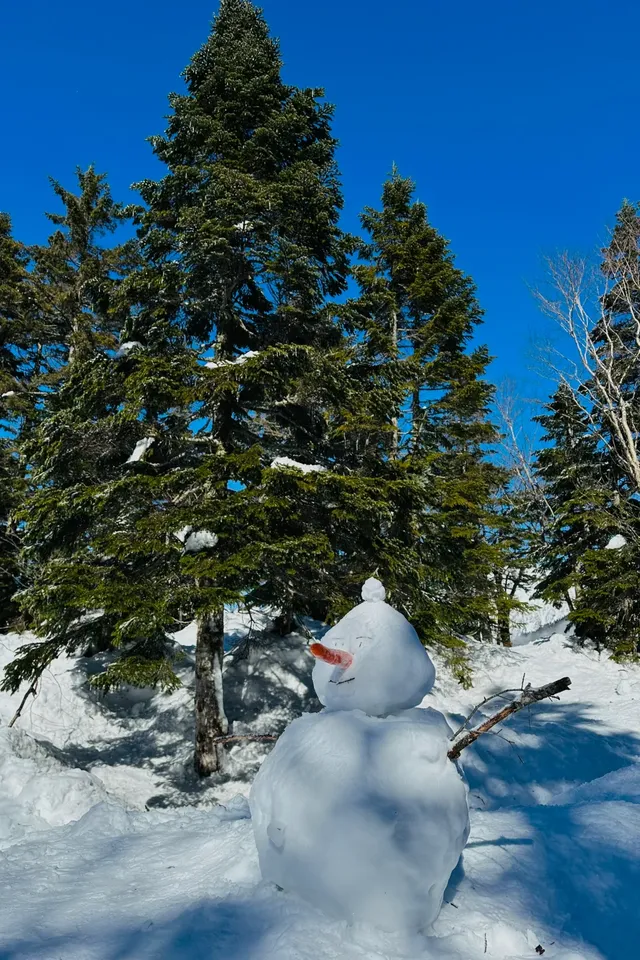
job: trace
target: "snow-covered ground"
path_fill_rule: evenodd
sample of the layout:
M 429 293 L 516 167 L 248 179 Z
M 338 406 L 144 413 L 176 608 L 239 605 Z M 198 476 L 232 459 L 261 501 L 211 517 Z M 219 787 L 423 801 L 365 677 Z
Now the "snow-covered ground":
M 231 782 L 198 783 L 190 771 L 193 632 L 188 627 L 179 638 L 185 654 L 181 669 L 184 687 L 171 695 L 134 690 L 100 699 L 86 689 L 90 660 L 61 660 L 54 663 L 12 729 L 6 727 L 22 697 L 0 694 L 0 929 L 0 960 L 407 960 L 474 960 L 485 957 L 518 960 L 542 955 L 555 960 L 629 960 L 637 956 L 640 939 L 640 667 L 623 668 L 591 650 L 575 651 L 564 632 L 563 612 L 541 608 L 524 623 L 514 650 L 470 643 L 476 684 L 465 692 L 441 669 L 433 692 L 424 700 L 447 714 L 453 726 L 487 694 L 520 685 L 523 677 L 535 685 L 567 675 L 573 680 L 570 692 L 522 713 L 462 753 L 470 789 L 471 835 L 461 863 L 454 874 L 432 937 L 409 940 L 328 919 L 312 906 L 261 881 L 245 796 L 266 748 L 261 744 L 238 744 L 230 752 Z M 311 684 L 312 659 L 302 638 L 292 637 L 250 650 L 240 643 L 226 659 L 228 705 L 235 732 L 280 732 L 293 717 L 318 707 Z M 9 660 L 21 638 L 0 635 L 0 668 Z M 242 638 L 248 626 L 238 617 L 230 623 L 230 646 Z

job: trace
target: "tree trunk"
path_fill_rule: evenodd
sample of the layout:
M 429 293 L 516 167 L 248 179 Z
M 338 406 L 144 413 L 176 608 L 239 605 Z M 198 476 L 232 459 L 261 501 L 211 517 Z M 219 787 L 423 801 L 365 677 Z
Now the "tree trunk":
M 205 777 L 221 770 L 223 765 L 224 747 L 217 739 L 227 734 L 228 724 L 224 710 L 222 675 L 222 666 L 224 647 L 224 608 L 220 607 L 198 618 L 197 630 L 195 674 L 195 744 L 194 767 L 199 776 Z
M 505 647 L 511 647 L 512 645 L 511 637 L 510 620 L 508 613 L 500 613 L 497 618 L 498 628 L 498 643 Z
M 392 441 L 391 460 L 397 460 L 399 456 L 399 419 L 397 415 L 392 418 Z M 394 309 L 392 321 L 392 335 L 393 355 L 394 361 L 398 359 L 398 315 Z

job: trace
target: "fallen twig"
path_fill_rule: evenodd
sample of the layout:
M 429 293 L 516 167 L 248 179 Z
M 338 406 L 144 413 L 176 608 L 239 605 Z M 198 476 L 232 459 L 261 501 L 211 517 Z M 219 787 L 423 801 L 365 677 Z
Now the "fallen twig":
M 498 692 L 487 697 L 476 706 L 475 706 L 462 725 L 451 735 L 450 740 L 453 741 L 466 729 L 470 721 L 482 706 L 494 699 L 499 698 L 511 693 L 518 693 L 524 691 L 524 678 L 521 688 L 511 688 Z
M 525 687 L 520 698 L 513 701 L 492 717 L 483 722 L 479 727 L 470 731 L 455 743 L 448 752 L 448 758 L 454 761 L 458 759 L 463 749 L 475 742 L 478 737 L 492 729 L 498 723 L 527 706 L 558 694 L 569 689 L 571 683 L 570 678 L 565 677 L 538 688 L 532 688 L 530 684 Z
M 31 685 L 26 692 L 19 706 L 8 725 L 10 729 L 12 727 L 20 716 L 27 700 L 30 695 L 37 696 L 37 679 Z
M 226 743 L 234 741 L 255 741 L 260 742 L 271 741 L 275 741 L 280 738 L 275 735 L 227 735 L 215 738 L 214 737 L 213 743 Z

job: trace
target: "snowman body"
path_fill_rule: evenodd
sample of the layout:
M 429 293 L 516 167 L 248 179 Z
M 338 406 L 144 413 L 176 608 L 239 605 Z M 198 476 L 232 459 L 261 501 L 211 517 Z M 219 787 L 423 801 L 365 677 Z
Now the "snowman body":
M 451 729 L 438 711 L 413 707 L 433 685 L 435 670 L 408 621 L 380 599 L 381 585 L 367 581 L 375 596 L 356 607 L 326 635 L 312 679 L 325 710 L 304 716 L 290 724 L 257 774 L 249 799 L 262 877 L 301 896 L 330 915 L 353 921 L 364 921 L 386 930 L 423 931 L 436 919 L 448 881 L 468 837 L 467 789 L 455 764 L 447 758 Z

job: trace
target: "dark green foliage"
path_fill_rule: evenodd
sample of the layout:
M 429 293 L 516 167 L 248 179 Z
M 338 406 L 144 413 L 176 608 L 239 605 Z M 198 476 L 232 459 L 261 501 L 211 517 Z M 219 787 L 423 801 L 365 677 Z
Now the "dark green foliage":
M 51 659 L 62 651 L 73 652 L 88 645 L 106 647 L 112 640 L 113 617 L 108 605 L 102 608 L 104 584 L 112 572 L 108 560 L 98 553 L 88 534 L 91 522 L 99 517 L 103 531 L 108 523 L 97 487 L 129 453 L 122 455 L 137 434 L 136 424 L 122 407 L 117 368 L 112 359 L 121 312 L 117 297 L 121 274 L 131 266 L 133 251 L 127 243 L 107 250 L 99 242 L 126 218 L 121 207 L 112 201 L 104 176 L 91 170 L 77 174 L 81 192 L 76 196 L 54 183 L 55 192 L 65 203 L 65 213 L 49 216 L 58 227 L 47 245 L 33 249 L 34 269 L 29 278 L 42 335 L 37 356 L 31 362 L 29 385 L 30 409 L 20 432 L 20 452 L 27 467 L 25 499 L 17 513 L 23 540 L 21 566 L 26 582 L 19 599 L 22 609 L 45 643 L 25 646 L 7 673 L 4 685 L 15 689 L 22 679 L 35 679 Z M 118 423 L 114 436 L 111 417 Z
M 505 476 L 487 455 L 497 434 L 487 415 L 493 389 L 483 378 L 490 357 L 470 343 L 482 316 L 472 281 L 456 268 L 446 240 L 429 223 L 424 205 L 413 201 L 413 184 L 394 173 L 384 188 L 381 211 L 367 209 L 361 219 L 367 235 L 354 270 L 359 296 L 344 303 L 355 240 L 339 229 L 342 198 L 331 129 L 332 109 L 319 90 L 294 88 L 281 80 L 281 56 L 260 11 L 247 0 L 223 0 L 209 37 L 185 70 L 186 92 L 171 95 L 167 130 L 150 141 L 165 173 L 138 185 L 143 204 L 129 209 L 113 201 L 104 175 L 78 171 L 78 194 L 52 183 L 65 211 L 50 217 L 57 229 L 47 244 L 31 250 L 29 333 L 22 347 L 15 336 L 6 358 L 15 379 L 21 349 L 28 361 L 28 384 L 19 442 L 28 489 L 16 516 L 23 532 L 21 605 L 41 639 L 22 648 L 3 680 L 8 690 L 36 677 L 59 652 L 109 652 L 109 667 L 91 681 L 100 691 L 126 683 L 172 689 L 178 684 L 170 635 L 194 618 L 198 624 L 196 666 L 206 638 L 210 690 L 222 655 L 224 605 L 275 606 L 286 623 L 300 613 L 335 619 L 357 600 L 363 579 L 375 572 L 427 642 L 445 643 L 461 680 L 468 681 L 462 636 L 492 638 L 511 605 L 496 573 L 504 562 L 504 516 L 496 496 Z M 19 248 L 2 247 L 0 264 L 7 262 L 8 305 L 26 278 L 26 263 Z M 209 737 L 225 726 L 221 698 L 196 712 Z M 137 240 L 119 244 L 116 231 L 132 216 Z
M 470 341 L 482 316 L 472 281 L 456 268 L 447 242 L 428 221 L 425 205 L 412 199 L 414 185 L 394 172 L 384 186 L 381 210 L 366 209 L 361 220 L 370 240 L 360 248 L 360 261 L 354 270 L 360 289 L 359 299 L 350 302 L 344 317 L 361 339 L 358 360 L 373 429 L 359 436 L 360 447 L 391 482 L 389 521 L 370 546 L 378 553 L 382 578 L 390 583 L 392 599 L 408 614 L 426 640 L 458 646 L 460 634 L 491 637 L 496 618 L 496 598 L 489 576 L 502 561 L 501 547 L 487 541 L 486 530 L 497 522 L 493 498 L 505 474 L 488 459 L 488 447 L 498 436 L 487 415 L 493 389 L 483 378 L 489 358 L 484 348 L 470 348 Z M 359 551 L 360 562 L 368 553 Z
M 28 358 L 31 348 L 29 325 L 30 313 L 30 299 L 27 266 L 28 258 L 25 249 L 12 238 L 10 218 L 5 214 L 0 214 L 0 629 L 11 624 L 18 612 L 13 596 L 20 584 L 18 558 L 19 534 L 15 517 L 15 510 L 22 492 L 21 474 L 16 444 L 20 429 L 21 411 L 25 402 L 24 394 L 28 372 Z
M 327 594 L 333 552 L 324 524 L 328 508 L 317 490 L 317 475 L 270 466 L 276 455 L 328 466 L 332 457 L 326 409 L 345 396 L 341 336 L 326 300 L 345 289 L 349 243 L 337 227 L 341 200 L 330 128 L 331 108 L 320 101 L 320 91 L 302 91 L 281 83 L 279 54 L 260 13 L 249 3 L 223 2 L 211 36 L 186 70 L 187 94 L 173 97 L 167 135 L 151 141 L 168 171 L 160 181 L 139 184 L 146 206 L 138 210 L 140 263 L 129 266 L 125 284 L 118 283 L 120 258 L 129 248 L 101 251 L 91 262 L 96 276 L 109 266 L 102 299 L 91 306 L 92 324 L 66 330 L 84 347 L 72 353 L 72 363 L 28 452 L 37 465 L 27 512 L 27 555 L 34 569 L 34 585 L 22 599 L 44 633 L 57 638 L 57 650 L 102 646 L 98 633 L 121 651 L 122 659 L 98 682 L 139 682 L 141 659 L 163 663 L 166 636 L 194 616 L 200 623 L 224 604 L 269 602 L 287 611 L 305 611 Z M 37 258 L 41 274 L 46 264 L 53 288 L 66 267 L 59 240 Z M 189 531 L 216 535 L 203 550 L 189 549 Z M 115 358 L 109 349 L 121 324 L 122 339 L 136 343 Z M 139 460 L 127 462 L 138 440 L 153 440 Z M 109 228 L 123 212 L 115 205 L 101 226 Z M 26 651 L 22 675 L 29 676 L 31 651 Z M 91 204 L 77 204 L 72 209 L 92 210 Z
M 548 600 L 562 602 L 579 588 L 582 557 L 587 550 L 603 545 L 611 537 L 611 484 L 610 465 L 590 427 L 588 418 L 569 387 L 562 385 L 547 406 L 547 412 L 536 419 L 544 429 L 542 441 L 548 444 L 538 455 L 537 467 L 545 485 L 546 495 L 553 511 L 548 540 L 543 555 L 545 575 L 537 590 Z

